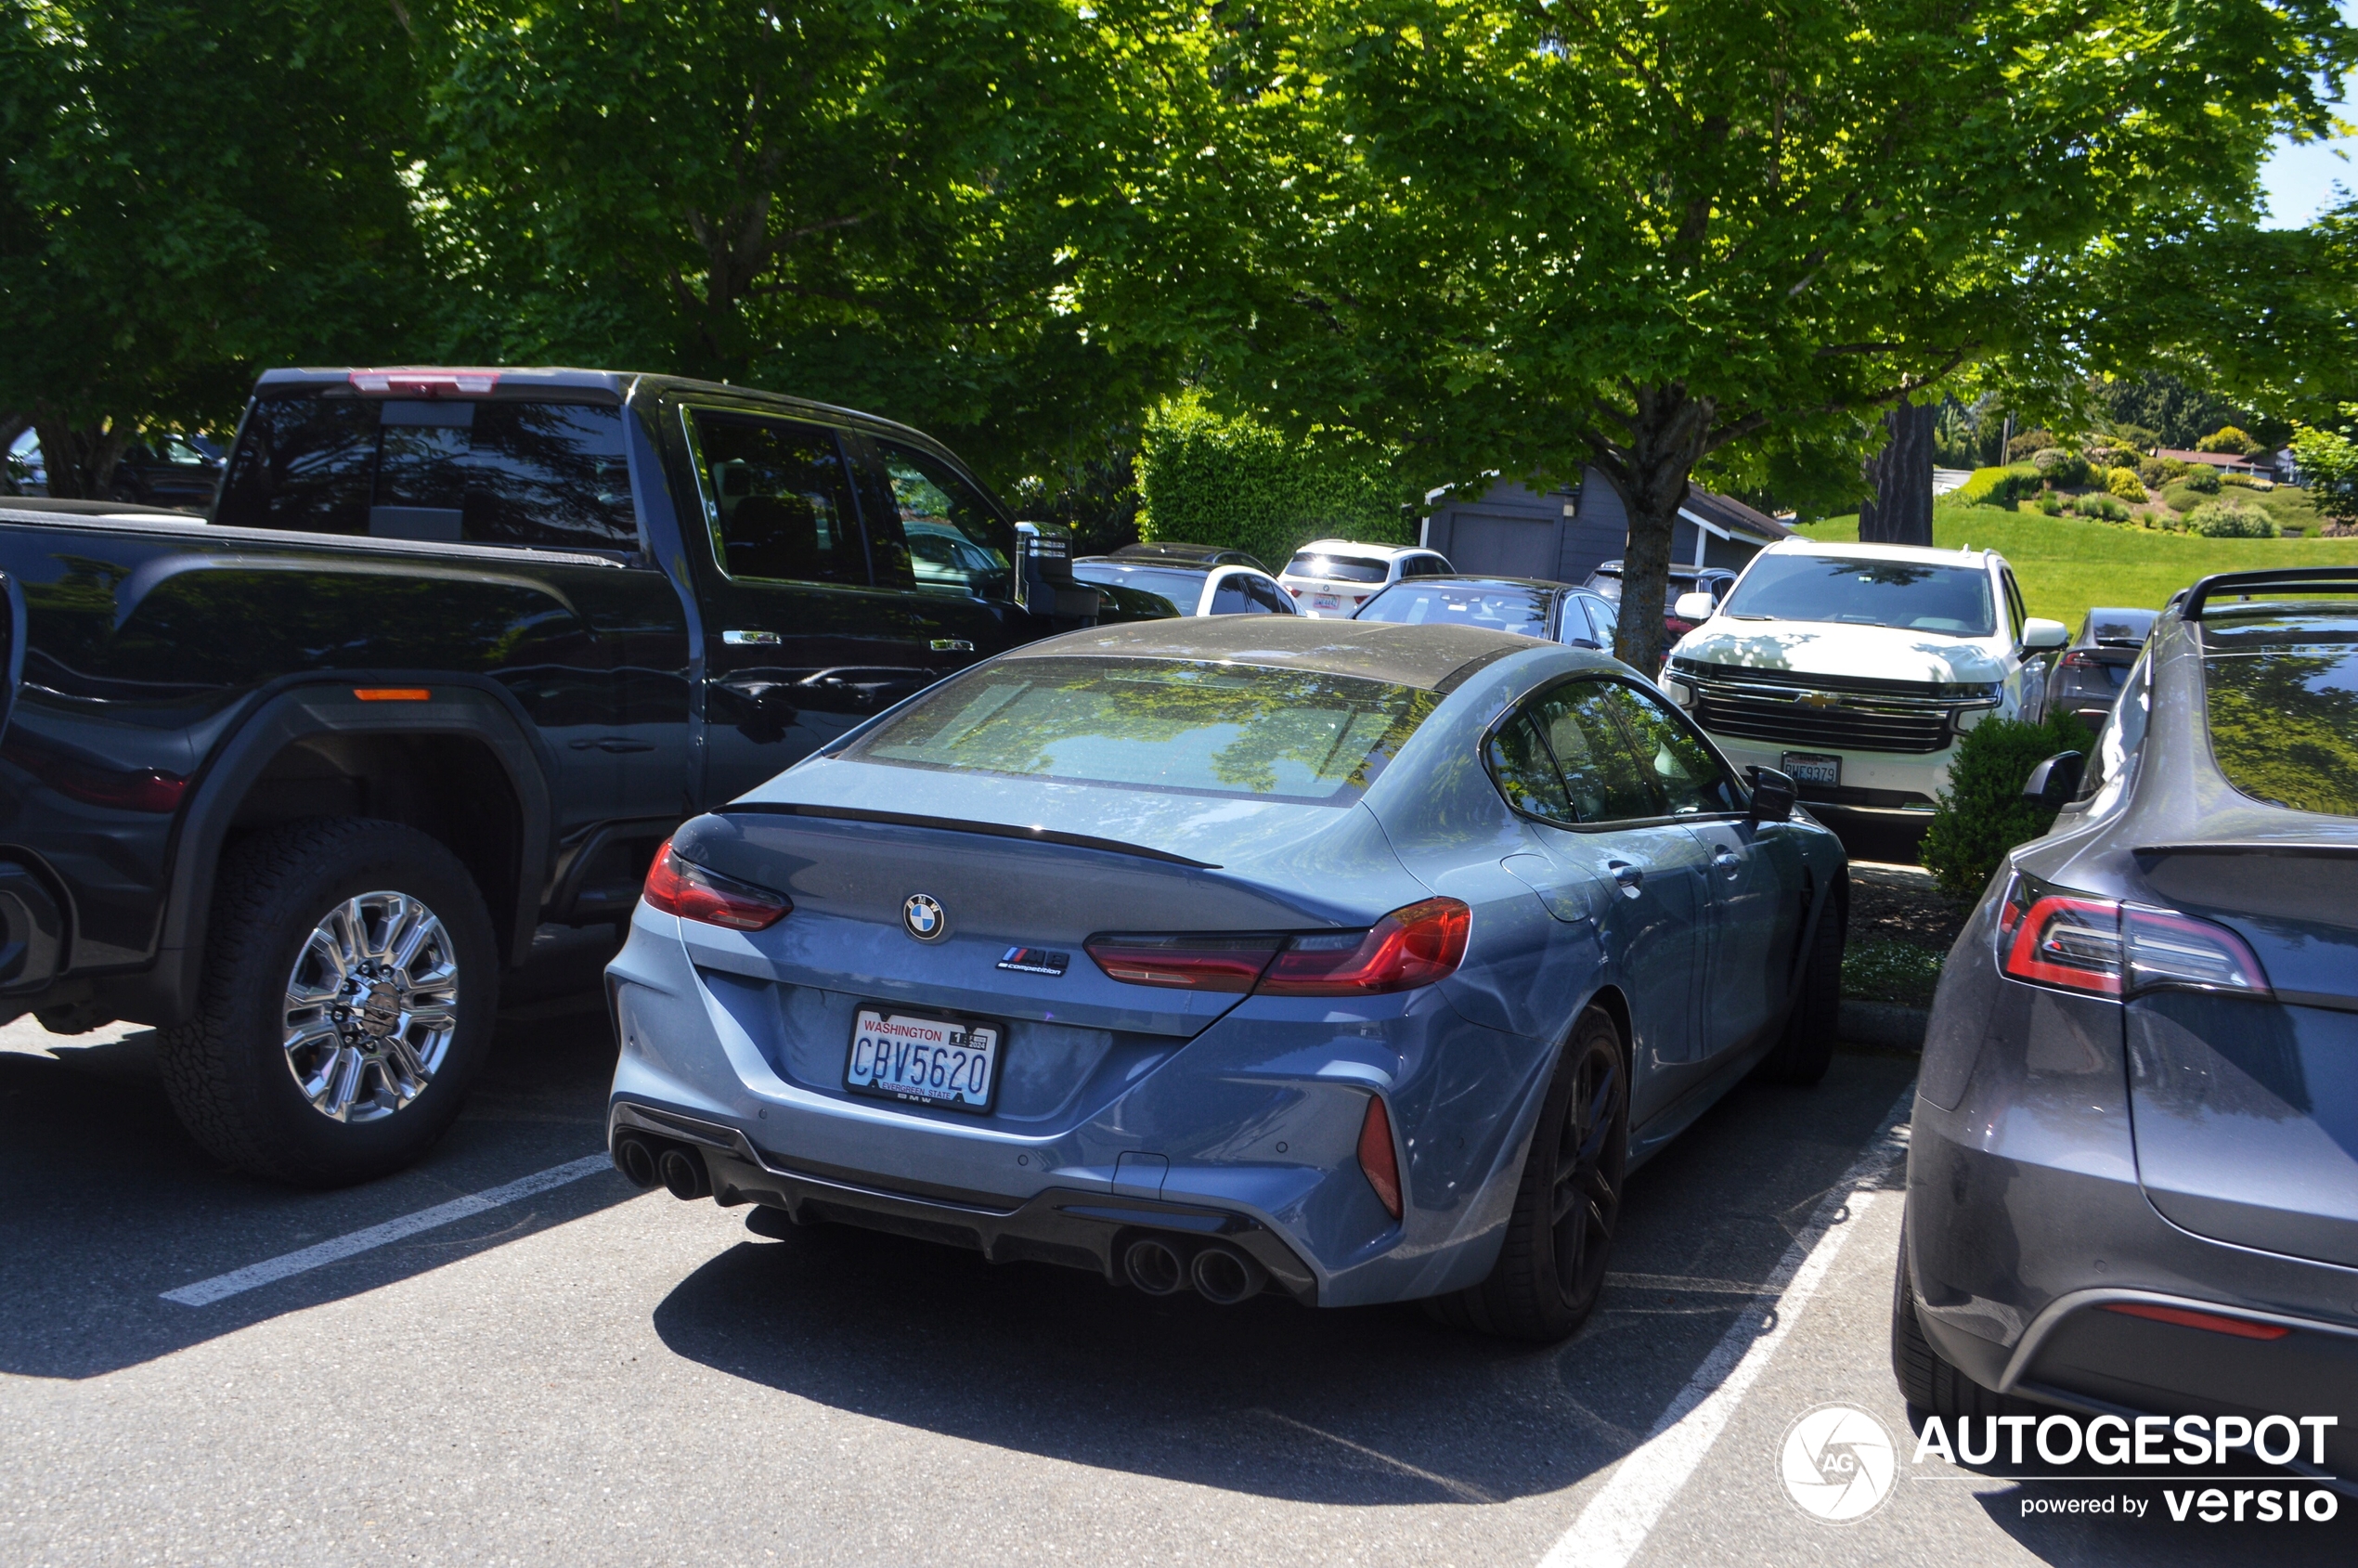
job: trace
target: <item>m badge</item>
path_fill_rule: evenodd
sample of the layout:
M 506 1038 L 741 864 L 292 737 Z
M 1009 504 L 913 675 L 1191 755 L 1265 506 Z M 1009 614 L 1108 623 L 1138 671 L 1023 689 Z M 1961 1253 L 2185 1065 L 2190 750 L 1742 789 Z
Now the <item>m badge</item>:
M 1062 978 L 1066 973 L 1069 963 L 1069 953 L 1018 946 L 1009 948 L 996 965 L 998 969 Z

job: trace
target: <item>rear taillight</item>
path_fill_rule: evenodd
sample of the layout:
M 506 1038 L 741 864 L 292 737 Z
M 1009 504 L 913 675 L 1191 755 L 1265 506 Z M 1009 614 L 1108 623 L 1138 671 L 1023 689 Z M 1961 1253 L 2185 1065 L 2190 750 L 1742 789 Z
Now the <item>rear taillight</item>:
M 2272 1341 L 2287 1337 L 2291 1331 L 2287 1326 L 2256 1322 L 2248 1319 L 2142 1302 L 2104 1302 L 2105 1311 L 2246 1339 Z
M 2173 912 L 2054 889 L 2017 874 L 2009 887 L 2000 919 L 1999 946 L 2004 973 L 2018 980 L 2117 998 L 2157 989 L 2190 989 L 2269 995 L 2269 981 L 2248 944 L 2227 927 Z
M 792 902 L 783 894 L 715 873 L 680 857 L 667 839 L 656 854 L 644 884 L 643 896 L 648 904 L 664 913 L 732 929 L 751 931 L 766 928 L 791 912 Z
M 2063 656 L 2060 662 L 2063 667 L 2081 670 L 2090 670 L 2099 667 L 2100 662 L 2092 651 L 2084 650 L 2073 650 Z
M 1363 1173 L 1380 1202 L 1394 1220 L 1400 1219 L 1403 1210 L 1400 1178 L 1388 1113 L 1381 1096 L 1371 1095 L 1364 1118 L 1356 1152 Z
M 1270 933 L 1236 935 L 1108 936 L 1090 940 L 1084 949 L 1110 978 L 1129 983 L 1206 991 L 1249 993 L 1286 939 Z
M 1291 936 L 1266 934 L 1108 935 L 1090 940 L 1084 947 L 1105 974 L 1128 983 L 1211 991 L 1306 996 L 1375 995 L 1409 990 L 1434 983 L 1453 972 L 1463 960 L 1471 924 L 1470 907 L 1456 899 L 1437 898 L 1395 910 L 1367 929 Z
M 1304 591 L 1302 588 L 1289 585 L 1286 585 L 1286 590 L 1296 599 L 1300 598 Z

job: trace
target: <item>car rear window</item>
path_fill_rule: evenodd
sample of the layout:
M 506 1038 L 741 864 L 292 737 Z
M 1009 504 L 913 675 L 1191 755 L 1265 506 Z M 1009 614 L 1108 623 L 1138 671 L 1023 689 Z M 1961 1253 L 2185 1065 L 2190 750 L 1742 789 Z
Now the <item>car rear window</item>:
M 1185 660 L 1038 657 L 1004 661 L 920 696 L 845 750 L 848 758 L 896 765 L 1180 794 L 1340 806 L 1357 800 L 1442 699 L 1429 690 L 1302 669 Z
M 1304 551 L 1297 553 L 1286 567 L 1287 574 L 1318 579 L 1357 583 L 1377 583 L 1385 581 L 1389 575 L 1389 565 L 1384 561 Z
M 1208 572 L 1099 560 L 1078 561 L 1072 567 L 1076 579 L 1086 583 L 1126 587 L 1157 595 L 1181 607 L 1178 613 L 1192 616 L 1201 597 Z
M 619 408 L 549 401 L 277 396 L 258 399 L 249 411 L 214 519 L 220 525 L 544 548 L 635 551 L 639 546 Z
M 2207 622 L 2204 628 L 2206 704 L 2213 756 L 2222 774 L 2237 791 L 2261 801 L 2299 810 L 2358 817 L 2358 624 L 2288 641 L 2282 627 L 2222 628 Z
M 1356 619 L 1403 624 L 1460 624 L 1544 638 L 1548 611 L 1546 597 L 1527 590 L 1456 588 L 1402 582 L 1383 590 L 1358 613 Z
M 1769 619 L 1879 626 L 1965 637 L 1991 636 L 1997 626 L 1989 571 L 1978 565 L 1950 565 L 1906 560 L 1768 553 L 1756 558 L 1721 609 L 1733 619 Z

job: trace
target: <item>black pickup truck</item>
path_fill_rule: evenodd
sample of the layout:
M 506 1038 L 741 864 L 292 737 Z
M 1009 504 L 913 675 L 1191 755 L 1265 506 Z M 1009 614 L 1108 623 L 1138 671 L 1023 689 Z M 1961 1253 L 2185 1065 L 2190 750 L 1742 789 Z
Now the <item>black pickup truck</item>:
M 586 925 L 627 918 L 652 853 L 677 822 L 740 793 L 922 686 L 1003 648 L 1093 621 L 1100 601 L 1072 582 L 1061 537 L 1017 521 L 942 446 L 888 421 L 736 387 L 598 370 L 272 370 L 249 401 L 212 520 L 0 508 L 6 676 L 0 711 L 0 1021 L 28 1012 L 62 1033 L 123 1019 L 159 1027 L 164 1081 L 190 1133 L 222 1160 L 271 1178 L 321 1185 L 365 1179 L 414 1160 L 450 1121 L 486 1050 L 501 970 L 522 962 L 541 922 Z

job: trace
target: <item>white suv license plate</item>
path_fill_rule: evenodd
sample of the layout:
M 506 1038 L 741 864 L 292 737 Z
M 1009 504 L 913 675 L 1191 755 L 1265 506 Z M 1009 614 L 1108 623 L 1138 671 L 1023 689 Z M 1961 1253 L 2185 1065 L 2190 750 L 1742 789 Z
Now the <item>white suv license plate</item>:
M 1313 608 L 1322 610 L 1336 610 L 1340 608 L 1340 598 L 1338 594 L 1325 593 L 1313 593 L 1312 598 Z
M 979 1112 L 989 1109 L 994 1086 L 1000 1031 L 995 1026 L 870 1008 L 860 1009 L 847 1065 L 846 1084 L 853 1090 L 912 1102 Z
M 1780 770 L 1794 780 L 1795 784 L 1830 787 L 1839 787 L 1841 760 L 1839 756 L 1784 752 L 1781 757 Z

